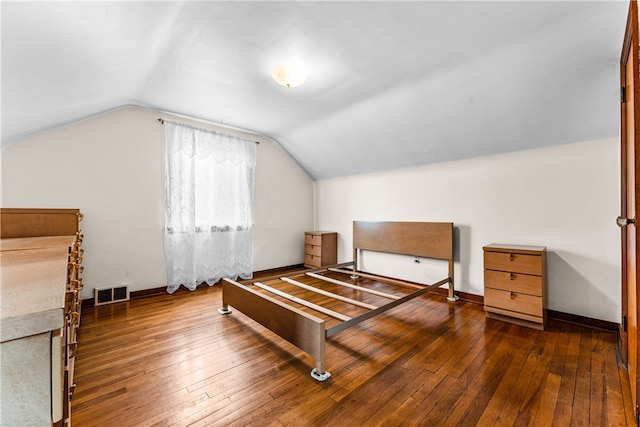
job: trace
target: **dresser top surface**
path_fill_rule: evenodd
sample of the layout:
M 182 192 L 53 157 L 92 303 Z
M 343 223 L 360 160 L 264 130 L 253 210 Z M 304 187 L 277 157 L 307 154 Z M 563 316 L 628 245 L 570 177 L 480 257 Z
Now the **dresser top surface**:
M 542 252 L 546 251 L 546 247 L 542 246 L 521 245 L 513 244 L 507 244 L 493 243 L 483 247 L 483 251 L 494 252 L 514 253 L 535 254 L 539 254 Z
M 75 235 L 64 235 L 62 236 L 47 236 L 37 237 L 15 238 L 4 238 L 0 239 L 0 252 L 9 251 L 22 250 L 41 249 L 59 246 L 70 247 L 73 243 L 75 239 Z
M 67 270 L 68 246 L 61 244 L 46 248 L 5 250 L 0 252 L 0 334 L 3 341 L 42 332 L 62 327 L 65 298 Z

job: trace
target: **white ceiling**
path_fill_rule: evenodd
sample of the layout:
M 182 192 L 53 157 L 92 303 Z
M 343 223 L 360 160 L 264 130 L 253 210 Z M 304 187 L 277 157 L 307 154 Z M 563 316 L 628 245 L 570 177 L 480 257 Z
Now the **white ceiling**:
M 124 105 L 138 105 L 246 129 L 273 137 L 316 179 L 459 159 L 474 156 L 618 136 L 619 130 L 619 60 L 628 6 L 627 1 L 521 2 L 448 1 L 380 2 L 141 2 L 1 2 L 2 144 L 10 143 L 36 133 Z M 307 84 L 291 90 L 277 85 L 270 77 L 271 67 L 294 58 L 309 67 Z

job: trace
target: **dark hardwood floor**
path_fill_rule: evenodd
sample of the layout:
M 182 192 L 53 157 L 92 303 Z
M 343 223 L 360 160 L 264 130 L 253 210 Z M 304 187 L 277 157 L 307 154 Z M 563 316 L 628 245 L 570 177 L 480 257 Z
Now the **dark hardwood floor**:
M 151 297 L 83 310 L 76 363 L 76 388 L 72 403 L 73 426 L 185 426 L 189 425 L 322 426 L 415 425 L 450 426 L 602 426 L 633 425 L 628 380 L 617 359 L 615 333 L 549 320 L 547 330 L 540 331 L 485 318 L 482 305 L 462 300 L 452 305 L 441 295 L 429 294 L 344 331 L 327 340 L 327 368 L 333 377 L 320 383 L 309 376 L 315 360 L 237 311 L 225 317 L 217 313 L 221 299 L 220 286 Z

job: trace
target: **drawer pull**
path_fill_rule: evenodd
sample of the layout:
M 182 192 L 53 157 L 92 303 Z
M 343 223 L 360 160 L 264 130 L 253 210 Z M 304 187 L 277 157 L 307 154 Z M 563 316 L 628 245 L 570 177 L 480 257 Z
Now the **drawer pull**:
M 509 278 L 511 281 L 515 280 L 516 276 L 514 273 L 509 273 Z
M 75 357 L 75 355 L 77 348 L 77 342 L 73 342 L 68 344 L 69 356 L 71 358 Z
M 509 260 L 512 261 L 514 260 L 514 256 L 513 254 L 509 254 Z
M 515 299 L 516 295 L 514 292 L 510 292 L 510 299 L 513 299 L 511 300 Z

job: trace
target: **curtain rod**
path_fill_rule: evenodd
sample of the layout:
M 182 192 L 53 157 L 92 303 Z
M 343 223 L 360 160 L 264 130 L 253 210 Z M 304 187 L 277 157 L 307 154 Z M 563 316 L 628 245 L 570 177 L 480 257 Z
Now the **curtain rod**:
M 254 143 L 259 145 L 261 143 L 258 141 L 251 141 L 245 138 L 239 137 L 238 136 L 223 132 L 220 131 L 207 129 L 191 125 L 176 122 L 159 118 L 156 120 L 163 125 L 166 123 L 169 123 L 181 126 L 198 130 L 207 132 L 218 133 L 220 134 L 232 136 L 239 139 L 245 140 L 249 142 L 254 142 Z

